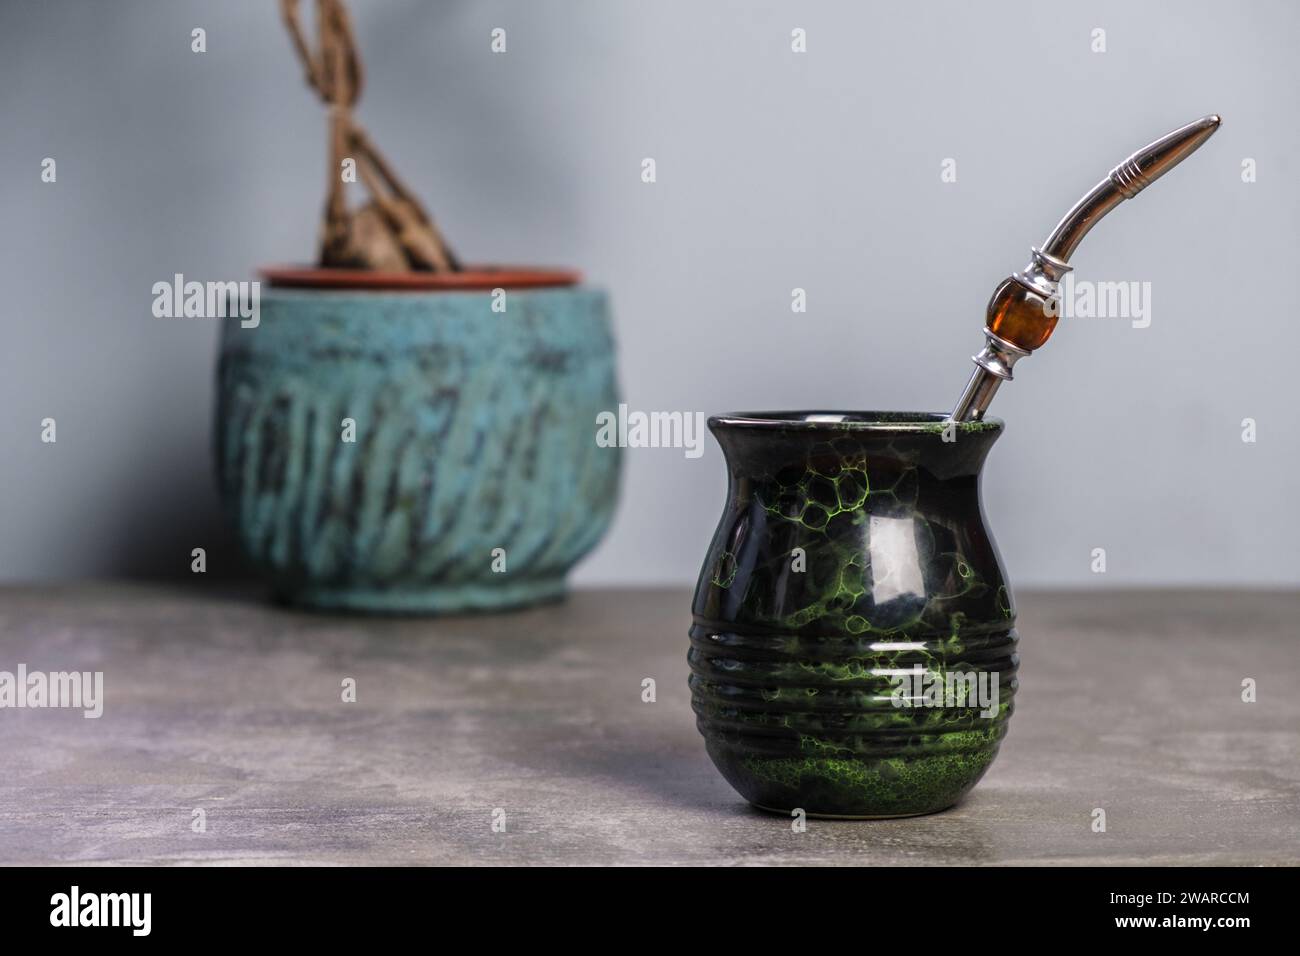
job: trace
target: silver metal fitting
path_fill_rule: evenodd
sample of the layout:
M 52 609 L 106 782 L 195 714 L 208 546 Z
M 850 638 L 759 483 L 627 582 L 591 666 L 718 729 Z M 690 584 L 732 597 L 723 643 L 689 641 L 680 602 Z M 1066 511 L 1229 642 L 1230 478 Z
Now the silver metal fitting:
M 1007 381 L 1013 380 L 1012 368 L 1018 360 L 1031 354 L 1028 350 L 1023 349 L 997 336 L 986 327 L 984 331 L 986 343 L 983 349 L 971 359 L 979 366 L 1000 379 Z
M 1001 382 L 1013 380 L 1013 366 L 1020 359 L 1032 353 L 999 337 L 986 327 L 984 331 L 986 343 L 983 349 L 971 359 L 978 365 L 961 396 L 949 416 L 949 421 L 981 420 Z
M 1036 293 L 1047 299 L 1054 299 L 1057 295 L 1060 280 L 1074 268 L 1066 261 L 1042 251 L 1037 247 L 1031 247 L 1031 262 L 1022 270 L 1012 274 L 1012 278 L 1031 291 Z

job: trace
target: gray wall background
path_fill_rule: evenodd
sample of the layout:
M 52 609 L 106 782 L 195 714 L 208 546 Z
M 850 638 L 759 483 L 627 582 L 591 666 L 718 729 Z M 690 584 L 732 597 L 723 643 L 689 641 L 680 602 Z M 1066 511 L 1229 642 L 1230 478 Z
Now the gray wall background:
M 625 398 L 634 409 L 706 411 L 787 407 L 947 409 L 967 378 L 989 293 L 1079 195 L 1133 148 L 1208 111 L 1222 113 L 1225 127 L 1192 160 L 1099 226 L 1074 259 L 1078 279 L 1151 281 L 1152 325 L 1135 330 L 1127 320 L 1069 320 L 994 403 L 1009 427 L 988 464 L 984 502 L 1017 585 L 1092 585 L 1091 548 L 1108 549 L 1107 584 L 1300 583 L 1297 425 L 1292 382 L 1300 330 L 1293 302 L 1300 219 L 1298 5 L 1290 3 L 850 3 L 351 0 L 368 81 L 357 115 L 469 260 L 575 265 L 614 294 Z M 233 561 L 217 512 L 208 454 L 216 322 L 153 319 L 150 285 L 177 272 L 203 279 L 247 278 L 258 264 L 310 259 L 324 190 L 324 110 L 307 89 L 272 2 L 6 1 L 0 9 L 0 206 L 4 222 L 0 354 L 0 579 L 187 573 L 190 548 L 206 544 L 216 573 Z M 692 582 L 723 501 L 724 467 L 713 441 L 699 460 L 673 450 L 631 450 L 613 533 L 577 572 L 584 582 Z M 489 53 L 489 31 L 507 28 L 508 54 Z M 39 421 L 57 418 L 58 444 L 40 444 Z M 58 160 L 58 184 L 39 182 L 44 156 Z M 791 28 L 807 29 L 808 53 L 790 53 Z M 208 53 L 190 53 L 192 27 L 207 29 Z M 807 289 L 808 313 L 791 314 L 790 290 Z M 644 156 L 657 159 L 658 183 L 639 181 Z M 1241 442 L 1242 418 L 1258 420 L 1258 443 Z M 939 181 L 943 158 L 957 159 L 958 182 Z M 1107 30 L 1107 53 L 1090 52 L 1092 28 Z M 1240 181 L 1244 157 L 1258 161 L 1258 182 Z

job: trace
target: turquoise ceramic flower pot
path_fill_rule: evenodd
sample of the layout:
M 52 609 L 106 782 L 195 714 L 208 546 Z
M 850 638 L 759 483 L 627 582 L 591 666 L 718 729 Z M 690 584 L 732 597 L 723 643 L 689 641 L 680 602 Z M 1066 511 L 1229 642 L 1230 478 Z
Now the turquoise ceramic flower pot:
M 618 404 L 610 317 L 604 292 L 580 288 L 510 290 L 504 312 L 494 312 L 492 292 L 391 292 L 270 289 L 262 296 L 259 325 L 250 329 L 233 322 L 224 327 L 219 364 L 216 451 L 221 498 L 244 551 L 282 598 L 315 607 L 382 612 L 445 612 L 516 607 L 562 597 L 568 570 L 598 542 L 612 518 L 619 477 L 618 449 L 596 446 L 595 417 Z

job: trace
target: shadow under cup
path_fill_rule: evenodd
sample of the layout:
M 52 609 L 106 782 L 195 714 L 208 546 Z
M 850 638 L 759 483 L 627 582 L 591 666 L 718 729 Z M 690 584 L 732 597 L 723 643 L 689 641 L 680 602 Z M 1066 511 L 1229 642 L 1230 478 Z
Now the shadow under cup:
M 1014 608 L 1002 563 L 981 511 L 978 480 L 985 458 L 1004 427 L 999 419 L 948 424 L 942 414 L 902 412 L 758 412 L 713 417 L 708 424 L 726 456 L 729 478 L 725 507 L 704 562 L 694 597 L 689 656 L 692 703 L 708 751 L 718 769 L 746 800 L 764 809 L 824 816 L 887 817 L 929 813 L 951 806 L 973 787 L 995 757 L 1012 711 L 1018 661 Z

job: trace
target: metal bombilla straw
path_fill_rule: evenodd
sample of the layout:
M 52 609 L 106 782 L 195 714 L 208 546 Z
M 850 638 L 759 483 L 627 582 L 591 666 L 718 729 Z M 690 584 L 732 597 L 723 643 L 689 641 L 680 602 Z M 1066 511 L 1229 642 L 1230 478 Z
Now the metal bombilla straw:
M 1006 279 L 997 287 L 987 307 L 986 346 L 972 359 L 978 366 L 947 420 L 964 421 L 981 419 L 1001 383 L 1012 379 L 1012 366 L 1048 341 L 1060 315 L 1059 282 L 1072 268 L 1067 262 L 1083 238 L 1096 223 L 1124 200 L 1130 199 L 1181 162 L 1209 138 L 1221 125 L 1218 115 L 1210 115 L 1174 131 L 1145 146 L 1119 164 L 1066 214 L 1040 247 L 1031 247 L 1032 259 L 1025 268 Z

